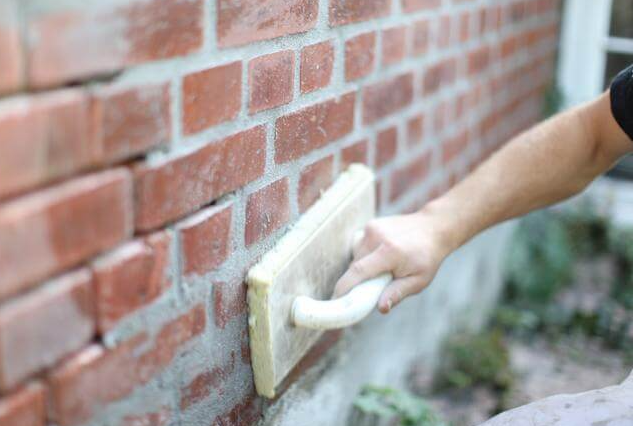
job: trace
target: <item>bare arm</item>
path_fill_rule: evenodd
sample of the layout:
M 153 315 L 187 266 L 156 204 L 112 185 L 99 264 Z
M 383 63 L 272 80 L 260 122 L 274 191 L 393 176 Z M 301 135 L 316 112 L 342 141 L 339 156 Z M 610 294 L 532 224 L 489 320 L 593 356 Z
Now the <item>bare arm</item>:
M 633 150 L 633 143 L 612 117 L 608 92 L 591 102 L 557 115 L 514 138 L 469 176 L 445 194 L 427 205 L 418 213 L 376 219 L 368 225 L 363 239 L 354 251 L 354 262 L 337 283 L 335 294 L 343 294 L 355 285 L 380 273 L 391 271 L 396 280 L 382 293 L 378 308 L 385 313 L 407 296 L 419 292 L 428 285 L 445 257 L 478 233 L 495 224 L 565 199 L 580 192 L 595 178 L 607 170 L 623 155 Z

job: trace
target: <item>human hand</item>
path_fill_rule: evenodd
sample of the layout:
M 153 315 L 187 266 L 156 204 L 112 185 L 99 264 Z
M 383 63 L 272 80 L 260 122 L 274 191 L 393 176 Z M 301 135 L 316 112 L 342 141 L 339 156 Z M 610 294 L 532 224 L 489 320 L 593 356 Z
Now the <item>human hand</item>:
M 341 277 L 336 284 L 334 293 L 335 297 L 341 296 L 363 281 L 373 278 L 382 273 L 392 272 L 394 279 L 383 291 L 378 302 L 380 312 L 387 313 L 407 296 L 418 293 L 430 284 L 443 260 L 450 251 L 448 245 L 444 242 L 437 217 L 419 212 L 412 214 L 385 217 L 372 220 L 366 227 L 362 239 L 355 244 L 353 250 L 353 260 L 348 269 Z

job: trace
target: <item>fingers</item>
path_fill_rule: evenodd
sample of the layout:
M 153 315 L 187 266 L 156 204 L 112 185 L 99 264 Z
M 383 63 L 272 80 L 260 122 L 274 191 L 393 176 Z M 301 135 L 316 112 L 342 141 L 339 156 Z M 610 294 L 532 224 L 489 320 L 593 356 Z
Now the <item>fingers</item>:
M 346 293 L 356 285 L 366 280 L 373 278 L 382 273 L 391 271 L 395 266 L 393 258 L 383 245 L 379 247 L 367 255 L 353 262 L 336 284 L 334 294 L 336 298 Z
M 378 302 L 378 308 L 381 313 L 386 314 L 405 298 L 411 295 L 416 294 L 424 288 L 427 284 L 421 276 L 409 276 L 402 278 L 396 279 L 383 290 Z
M 378 244 L 370 240 L 368 234 L 364 231 L 358 231 L 353 235 L 352 251 L 354 260 L 358 260 L 368 255 L 378 247 Z

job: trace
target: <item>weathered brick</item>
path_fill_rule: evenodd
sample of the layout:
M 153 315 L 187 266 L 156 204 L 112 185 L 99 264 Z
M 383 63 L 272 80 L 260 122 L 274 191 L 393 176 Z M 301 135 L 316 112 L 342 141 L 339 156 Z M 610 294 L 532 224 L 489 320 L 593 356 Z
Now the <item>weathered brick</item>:
M 448 101 L 444 100 L 436 106 L 433 112 L 433 132 L 439 134 L 445 129 L 446 125 L 450 118 L 449 116 L 449 112 L 450 105 Z
M 454 82 L 456 78 L 457 62 L 454 58 L 448 58 L 428 67 L 425 71 L 423 78 L 422 86 L 424 95 L 429 95 Z
M 125 169 L 115 169 L 89 175 L 19 198 L 0 206 L 0 299 L 30 287 L 36 282 L 81 262 L 91 256 L 111 248 L 131 235 L 133 222 L 131 177 Z
M 235 354 L 230 363 L 224 366 L 215 366 L 210 370 L 204 371 L 195 376 L 186 386 L 181 389 L 180 406 L 180 410 L 184 411 L 193 405 L 208 398 L 214 390 L 220 395 L 223 391 L 223 385 L 231 376 L 235 369 Z
M 430 43 L 431 34 L 430 33 L 430 25 L 429 20 L 425 19 L 416 22 L 412 24 L 410 28 L 411 36 L 411 51 L 413 55 L 418 56 L 424 54 L 428 51 Z
M 300 86 L 301 93 L 307 93 L 325 87 L 330 83 L 332 75 L 334 59 L 334 50 L 331 41 L 327 41 L 304 47 L 301 51 Z
M 376 138 L 376 154 L 375 163 L 376 167 L 381 167 L 388 163 L 395 157 L 397 146 L 398 132 L 396 127 L 390 127 L 379 132 Z
M 94 335 L 95 327 L 94 302 L 94 291 L 92 278 L 88 270 L 84 269 L 65 275 L 46 284 L 31 293 L 2 305 L 0 309 L 0 391 L 6 391 L 14 387 L 33 374 L 53 365 L 64 357 L 86 345 Z
M 402 7 L 405 12 L 412 12 L 420 10 L 428 10 L 440 8 L 442 0 L 402 0 Z
M 470 28 L 471 18 L 473 14 L 470 12 L 464 12 L 459 15 L 458 34 L 460 43 L 466 43 L 470 38 L 471 33 Z
M 167 277 L 166 270 L 168 264 L 170 237 L 165 231 L 151 235 L 146 242 L 138 240 L 128 243 L 105 255 L 95 261 L 92 266 L 94 273 L 96 286 L 98 329 L 100 334 L 104 334 L 114 328 L 119 321 L 127 315 L 150 303 L 165 291 L 172 284 Z
M 135 169 L 136 209 L 136 225 L 138 229 L 145 230 L 155 228 L 180 218 L 226 193 L 234 190 L 260 177 L 264 173 L 265 157 L 265 131 L 261 125 L 207 145 L 187 155 L 172 159 L 158 165 L 140 164 Z
M 90 167 L 100 157 L 101 149 L 90 137 L 88 101 L 84 91 L 73 89 L 66 89 L 39 95 L 17 97 L 0 102 L 0 198 L 19 193 Z
M 192 73 L 185 76 L 183 80 L 183 131 L 185 135 L 193 134 L 212 126 L 235 118 L 241 109 L 241 76 L 242 62 L 234 62 L 229 64 Z
M 41 383 L 37 382 L 32 382 L 13 392 L 0 398 L 0 424 L 3 426 L 46 426 L 45 390 Z
M 448 138 L 442 143 L 442 163 L 445 165 L 449 163 L 454 159 L 462 152 L 466 149 L 468 144 L 469 138 L 468 132 L 463 131 L 455 135 Z
M 268 236 L 287 222 L 289 218 L 288 182 L 287 178 L 283 178 L 272 183 L 249 196 L 246 208 L 245 243 L 249 246 Z
M 375 0 L 371 1 L 357 0 L 330 0 L 329 5 L 329 10 L 330 24 L 334 26 L 337 25 L 343 25 L 356 22 L 369 20 L 375 18 L 385 16 L 390 13 L 391 5 L 391 0 Z
M 363 123 L 369 124 L 398 111 L 410 104 L 413 98 L 413 76 L 410 72 L 365 87 L 363 90 Z
M 168 143 L 171 133 L 169 88 L 167 84 L 149 84 L 136 87 L 127 87 L 114 85 L 101 87 L 92 93 L 92 109 L 93 133 L 96 139 L 95 143 L 102 149 L 102 160 L 109 163 L 129 159 L 150 149 Z
M 383 30 L 382 35 L 382 65 L 390 65 L 402 61 L 406 55 L 406 27 L 402 26 Z
M 0 5 L 0 65 L 0 94 L 12 92 L 19 90 L 24 84 L 24 80 L 25 68 L 23 50 L 23 42 L 20 32 L 17 8 L 17 3 L 13 0 L 5 0 Z
M 246 299 L 246 284 L 240 280 L 235 282 L 219 282 L 213 284 L 214 321 L 217 328 L 224 329 L 230 320 L 246 313 L 247 308 Z
M 113 2 L 108 4 L 90 3 L 74 6 L 48 7 L 42 11 L 30 12 L 27 17 L 28 53 L 28 76 L 30 84 L 37 87 L 50 86 L 68 81 L 73 81 L 97 75 L 110 73 L 129 65 L 184 55 L 197 50 L 202 46 L 203 34 L 203 0 L 178 0 L 167 2 L 159 0 L 132 0 L 122 4 Z
M 119 426 L 165 426 L 171 421 L 171 412 L 168 406 L 163 406 L 158 410 L 153 412 L 141 414 L 129 415 L 125 416 Z
M 346 169 L 349 164 L 356 163 L 360 163 L 367 164 L 368 149 L 368 145 L 367 140 L 364 139 L 353 144 L 343 149 L 341 153 L 341 170 Z
M 202 275 L 218 267 L 228 257 L 231 248 L 232 210 L 232 204 L 225 204 L 206 208 L 178 224 L 177 229 L 179 233 L 181 242 L 181 256 L 183 263 L 183 271 L 185 275 L 194 274 Z
M 258 57 L 249 62 L 249 112 L 253 113 L 273 108 L 291 102 L 293 95 L 294 69 L 294 51 L 287 50 Z
M 391 178 L 390 197 L 390 201 L 394 201 L 404 194 L 408 190 L 417 185 L 421 184 L 428 174 L 431 162 L 431 155 L 429 151 L 411 162 L 407 165 L 393 172 Z
M 61 426 L 74 426 L 85 422 L 90 419 L 97 409 L 127 396 L 138 386 L 143 385 L 162 371 L 182 349 L 183 345 L 203 331 L 206 325 L 204 305 L 196 305 L 191 310 L 163 326 L 152 340 L 144 333 L 123 342 L 111 350 L 107 350 L 99 345 L 93 345 L 74 356 L 52 371 L 48 378 L 49 391 L 49 418 Z
M 452 31 L 452 27 L 451 23 L 452 19 L 452 15 L 445 15 L 440 16 L 439 23 L 435 35 L 435 39 L 438 48 L 443 49 L 447 48 L 451 44 Z
M 271 39 L 278 37 L 307 31 L 315 26 L 318 14 L 318 2 L 311 0 L 249 0 L 237 2 L 232 0 L 217 0 L 217 39 L 220 47 L 226 47 L 247 44 L 255 41 Z
M 408 120 L 407 125 L 407 145 L 412 146 L 416 145 L 422 142 L 424 133 L 424 115 L 420 114 Z
M 256 424 L 262 414 L 264 405 L 263 403 L 263 399 L 256 396 L 254 392 L 249 394 L 237 403 L 229 410 L 224 413 L 219 415 L 214 418 L 211 424 L 213 426 L 235 426 Z
M 276 131 L 275 146 L 275 159 L 277 163 L 284 163 L 300 157 L 313 150 L 321 147 L 351 132 L 353 128 L 355 93 L 348 93 L 337 99 L 332 99 L 303 109 L 279 118 L 275 124 Z
M 374 69 L 375 50 L 376 36 L 375 32 L 369 32 L 353 37 L 345 42 L 345 77 L 348 82 L 368 75 Z
M 329 156 L 308 166 L 301 172 L 298 188 L 298 202 L 300 214 L 304 212 L 321 196 L 319 195 L 332 184 L 333 168 L 333 156 Z
M 487 46 L 482 46 L 468 53 L 468 74 L 472 75 L 480 73 L 486 70 L 490 63 L 490 48 Z

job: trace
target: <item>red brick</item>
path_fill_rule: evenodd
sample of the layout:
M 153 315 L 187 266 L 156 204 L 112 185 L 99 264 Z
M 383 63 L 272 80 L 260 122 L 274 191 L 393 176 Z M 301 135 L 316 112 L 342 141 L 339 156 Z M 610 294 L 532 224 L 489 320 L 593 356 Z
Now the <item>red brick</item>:
M 183 261 L 183 274 L 204 274 L 213 270 L 226 260 L 231 250 L 232 208 L 230 203 L 206 208 L 178 224 L 177 229 L 179 233 L 181 242 L 181 257 Z
M 490 62 L 490 48 L 487 46 L 482 46 L 468 53 L 468 74 L 472 75 L 480 73 L 486 70 Z
M 421 114 L 410 119 L 407 124 L 407 142 L 408 146 L 413 146 L 418 144 L 422 142 L 424 133 L 424 115 Z
M 334 59 L 334 50 L 331 41 L 327 41 L 304 47 L 301 52 L 300 85 L 301 93 L 307 93 L 325 87 L 330 83 L 332 75 Z
M 420 10 L 428 10 L 440 8 L 442 0 L 403 0 L 402 7 L 404 12 L 412 12 Z
M 24 84 L 25 65 L 24 62 L 23 47 L 20 32 L 17 9 L 17 2 L 5 1 L 0 6 L 0 63 L 3 67 L 0 67 L 0 94 L 12 92 L 19 90 Z
M 141 164 L 135 168 L 136 212 L 136 225 L 138 229 L 145 230 L 159 227 L 184 216 L 224 194 L 239 188 L 261 176 L 264 172 L 266 135 L 263 126 L 258 126 L 204 146 L 187 155 L 172 159 L 158 165 Z
M 170 105 L 169 88 L 167 84 L 150 84 L 142 86 L 132 87 L 106 86 L 93 91 L 92 117 L 96 142 L 102 149 L 104 162 L 115 162 L 128 159 L 147 151 L 151 148 L 166 144 L 170 138 Z
M 221 282 L 213 284 L 214 318 L 215 326 L 223 330 L 228 322 L 237 317 L 246 313 L 247 308 L 246 297 L 246 287 L 245 283 L 241 281 L 230 283 Z
M 152 235 L 147 243 L 139 240 L 127 243 L 92 263 L 96 283 L 98 328 L 100 334 L 104 334 L 114 328 L 119 321 L 127 315 L 150 303 L 160 295 L 170 286 L 171 282 L 166 276 L 166 270 L 168 263 L 170 236 L 165 232 Z
M 247 0 L 237 2 L 233 0 L 217 0 L 217 39 L 220 47 L 227 47 L 247 44 L 255 41 L 271 39 L 286 35 L 304 32 L 314 27 L 316 23 L 318 14 L 318 2 L 311 0 Z
M 0 103 L 0 198 L 16 194 L 82 170 L 94 164 L 101 154 L 101 148 L 90 137 L 88 105 L 87 97 L 81 90 L 67 89 L 28 97 L 24 96 L 6 100 Z
M 159 0 L 132 0 L 122 4 L 118 3 L 105 4 L 92 3 L 79 6 L 48 8 L 45 12 L 33 13 L 27 17 L 27 32 L 30 42 L 28 52 L 29 83 L 36 87 L 49 86 L 68 81 L 74 81 L 101 74 L 110 73 L 133 64 L 185 55 L 197 50 L 202 46 L 204 13 L 203 0 L 178 0 L 167 2 Z
M 427 152 L 413 161 L 408 165 L 395 171 L 391 176 L 390 201 L 394 201 L 401 196 L 408 190 L 417 185 L 421 184 L 428 174 L 431 162 L 431 156 L 429 152 Z
M 262 415 L 264 403 L 262 399 L 251 393 L 237 403 L 228 411 L 214 418 L 211 424 L 213 426 L 243 426 L 256 424 Z
M 396 153 L 397 147 L 398 132 L 396 127 L 391 127 L 377 133 L 376 142 L 376 156 L 375 163 L 376 167 L 381 167 L 383 166 L 394 158 Z
M 166 426 L 170 422 L 171 418 L 171 413 L 169 407 L 163 406 L 158 410 L 154 412 L 146 413 L 138 415 L 131 415 L 125 416 L 119 426 Z
M 429 21 L 425 19 L 415 22 L 410 28 L 412 41 L 411 44 L 411 48 L 412 54 L 418 56 L 424 54 L 428 51 L 430 42 L 430 26 Z
M 509 10 L 509 16 L 512 23 L 516 24 L 520 22 L 526 18 L 526 4 L 522 1 L 521 1 L 506 5 L 506 9 Z
M 369 124 L 398 111 L 410 104 L 413 98 L 413 76 L 410 72 L 365 87 L 363 90 L 363 123 Z
M 249 246 L 268 236 L 285 224 L 289 220 L 288 178 L 283 178 L 263 188 L 249 196 L 246 208 L 245 243 Z
M 391 0 L 374 0 L 370 1 L 360 0 L 330 0 L 329 7 L 329 11 L 330 23 L 332 26 L 341 25 L 378 18 L 389 14 L 391 7 Z
M 468 143 L 469 139 L 467 131 L 464 131 L 452 137 L 446 139 L 442 144 L 442 163 L 445 165 L 449 163 L 454 159 L 467 148 Z
M 300 214 L 304 212 L 321 196 L 319 195 L 332 184 L 333 166 L 333 156 L 329 156 L 308 166 L 301 172 L 298 189 L 298 201 Z
M 437 134 L 441 133 L 444 129 L 446 124 L 449 119 L 449 105 L 448 101 L 444 101 L 435 107 L 433 114 L 433 131 Z
M 283 163 L 293 160 L 344 136 L 353 130 L 355 96 L 353 92 L 344 95 L 337 99 L 332 99 L 303 109 L 278 118 L 275 124 L 276 131 L 275 148 L 275 159 L 277 163 Z
M 423 94 L 428 95 L 436 92 L 442 88 L 451 84 L 455 81 L 456 77 L 457 62 L 453 57 L 448 59 L 445 59 L 427 68 L 424 74 L 422 88 L 423 86 Z
M 368 75 L 372 70 L 374 66 L 375 52 L 375 42 L 376 36 L 374 32 L 362 34 L 354 37 L 345 42 L 345 77 L 348 82 Z
M 368 153 L 367 140 L 362 140 L 341 150 L 341 170 L 346 169 L 349 164 L 356 163 L 368 164 L 367 157 Z
M 45 389 L 40 383 L 34 382 L 27 385 L 12 393 L 0 398 L 0 424 L 3 426 L 46 426 Z
M 254 391 L 253 391 L 238 402 L 229 410 L 215 417 L 211 423 L 211 426 L 243 426 L 256 424 L 262 416 L 264 405 L 262 398 L 258 398 Z
M 130 175 L 125 169 L 114 169 L 79 178 L 15 200 L 0 206 L 0 299 L 25 289 L 38 281 L 79 263 L 92 256 L 113 247 L 132 234 L 132 192 Z
M 249 62 L 249 112 L 253 113 L 273 108 L 291 102 L 293 95 L 294 69 L 294 54 L 292 50 L 287 50 L 258 57 Z
M 470 36 L 470 25 L 472 13 L 468 12 L 462 12 L 459 17 L 459 25 L 458 29 L 459 39 L 460 43 L 465 43 L 469 40 Z
M 193 134 L 212 126 L 235 118 L 241 109 L 241 72 L 242 66 L 241 62 L 234 62 L 229 64 L 200 71 L 186 75 L 183 80 L 183 131 L 185 135 Z
M 402 61 L 406 54 L 406 27 L 394 27 L 382 31 L 382 65 L 390 65 Z
M 224 365 L 214 367 L 210 370 L 204 371 L 196 376 L 181 390 L 180 409 L 184 411 L 193 405 L 208 398 L 212 392 L 217 392 L 218 395 L 222 396 L 224 392 L 224 386 L 231 377 L 235 370 L 236 364 L 236 355 L 234 350 L 233 350 L 229 361 Z
M 4 304 L 0 309 L 0 391 L 6 391 L 17 385 L 30 376 L 56 363 L 64 357 L 86 345 L 94 335 L 95 327 L 94 302 L 94 291 L 92 278 L 88 270 L 84 269 L 68 274 L 50 282 L 28 294 Z
M 145 334 L 138 335 L 120 344 L 111 350 L 107 350 L 99 345 L 93 345 L 74 356 L 50 373 L 48 378 L 49 390 L 49 418 L 61 426 L 74 426 L 85 422 L 90 419 L 97 409 L 126 397 L 138 386 L 145 384 L 168 366 L 184 344 L 204 331 L 206 314 L 203 305 L 197 305 L 188 312 L 163 326 L 152 340 Z
M 440 49 L 445 49 L 450 45 L 451 41 L 452 32 L 451 31 L 451 20 L 452 16 L 446 15 L 442 15 L 439 20 L 437 30 L 435 37 L 437 45 Z

